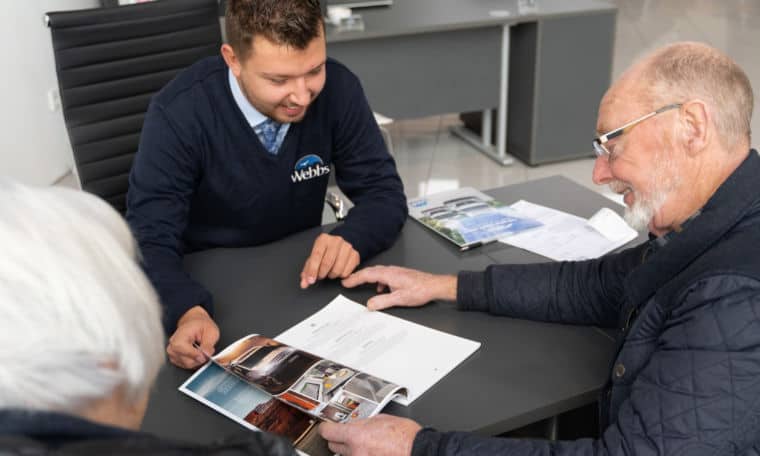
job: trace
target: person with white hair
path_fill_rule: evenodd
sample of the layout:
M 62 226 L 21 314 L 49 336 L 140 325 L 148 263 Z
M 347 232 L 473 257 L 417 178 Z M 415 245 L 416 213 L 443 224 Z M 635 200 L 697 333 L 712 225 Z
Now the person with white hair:
M 705 44 L 685 42 L 662 47 L 639 61 L 611 86 L 601 101 L 593 148 L 597 155 L 592 179 L 624 195 L 627 219 L 639 229 L 648 228 L 649 242 L 595 260 L 522 265 L 493 265 L 483 271 L 441 276 L 395 267 L 365 268 L 342 281 L 348 287 L 374 282 L 391 292 L 371 298 L 367 307 L 420 306 L 434 299 L 455 301 L 462 310 L 559 323 L 600 326 L 616 330 L 618 343 L 599 402 L 599 438 L 557 441 L 486 437 L 464 432 L 440 432 L 407 419 L 383 415 L 346 424 L 322 423 L 320 433 L 339 454 L 430 455 L 476 454 L 533 455 L 730 455 L 753 456 L 760 454 L 760 184 L 760 156 L 750 148 L 750 122 L 753 106 L 752 88 L 744 71 L 728 56 Z M 455 411 L 455 398 L 444 407 Z
M 228 454 L 293 454 L 292 446 L 277 437 L 262 433 L 251 433 L 211 446 L 173 442 L 138 432 L 147 404 L 150 390 L 164 361 L 164 336 L 157 296 L 136 260 L 136 243 L 123 219 L 102 200 L 83 192 L 59 188 L 32 188 L 9 182 L 0 182 L 0 314 L 3 318 L 0 333 L 0 453 L 44 454 L 48 450 L 93 454 L 125 454 L 151 452 L 165 454 L 224 451 Z

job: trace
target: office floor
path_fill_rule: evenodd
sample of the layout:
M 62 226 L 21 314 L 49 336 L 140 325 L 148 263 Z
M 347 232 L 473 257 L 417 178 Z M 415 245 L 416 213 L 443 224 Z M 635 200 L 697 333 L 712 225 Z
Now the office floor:
M 614 57 L 613 79 L 617 77 L 635 58 L 648 50 L 673 41 L 686 40 L 702 41 L 715 46 L 732 56 L 747 72 L 756 91 L 760 90 L 760 60 L 756 59 L 754 47 L 760 40 L 760 0 L 728 0 L 720 2 L 709 0 L 615 0 L 619 8 Z M 470 186 L 482 189 L 511 184 L 560 173 L 580 184 L 604 193 L 608 189 L 595 186 L 591 181 L 593 158 L 530 167 L 517 160 L 512 166 L 502 167 L 450 134 L 449 128 L 459 122 L 456 114 L 395 122 L 388 127 L 393 139 L 396 161 L 409 198 L 463 186 Z M 76 186 L 73 176 L 66 176 L 59 182 L 63 185 Z M 753 131 L 760 131 L 760 117 L 756 114 L 752 127 Z

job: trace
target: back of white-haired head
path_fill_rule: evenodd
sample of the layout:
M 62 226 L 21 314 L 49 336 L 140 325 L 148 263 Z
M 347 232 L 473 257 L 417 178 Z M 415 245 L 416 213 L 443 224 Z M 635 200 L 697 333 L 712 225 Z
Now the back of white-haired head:
M 151 386 L 164 360 L 162 327 L 160 321 L 160 309 L 156 295 L 136 261 L 136 247 L 128 227 L 118 214 L 103 201 L 83 192 L 58 188 L 32 188 L 0 181 L 0 319 L 0 408 L 20 408 L 77 413 L 91 402 L 108 397 L 120 387 L 128 400 L 138 400 Z
M 735 61 L 718 50 L 702 43 L 690 42 L 680 42 L 663 47 L 648 56 L 643 82 L 648 85 L 652 96 L 654 109 L 666 104 L 679 103 L 700 99 L 707 104 L 712 114 L 712 121 L 723 144 L 731 150 L 739 142 L 749 147 L 751 134 L 750 125 L 754 103 L 753 91 L 747 75 Z

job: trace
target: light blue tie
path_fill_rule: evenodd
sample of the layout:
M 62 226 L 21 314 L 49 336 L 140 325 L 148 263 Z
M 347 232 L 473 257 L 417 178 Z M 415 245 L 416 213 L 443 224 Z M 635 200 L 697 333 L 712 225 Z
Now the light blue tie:
M 268 119 L 258 125 L 257 126 L 256 131 L 262 143 L 268 152 L 273 155 L 276 155 L 278 150 L 277 137 L 281 124 L 270 119 Z

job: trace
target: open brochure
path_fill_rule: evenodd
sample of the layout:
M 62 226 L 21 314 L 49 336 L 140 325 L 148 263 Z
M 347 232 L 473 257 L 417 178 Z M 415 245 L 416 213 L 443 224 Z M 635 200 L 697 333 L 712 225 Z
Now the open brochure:
M 362 305 L 339 295 L 326 307 L 274 339 L 258 335 L 249 335 L 235 342 L 213 357 L 211 361 L 190 377 L 179 390 L 250 429 L 269 431 L 289 438 L 298 449 L 314 455 L 329 453 L 316 431 L 316 425 L 322 420 L 344 422 L 376 415 L 391 400 L 407 405 L 442 378 L 479 348 L 479 343 L 435 330 L 380 312 L 369 311 Z M 308 347 L 308 351 L 295 347 Z
M 413 199 L 408 202 L 409 212 L 412 217 L 424 225 L 453 242 L 463 250 L 466 250 L 517 233 L 540 226 L 539 221 L 523 216 L 516 210 L 472 188 L 466 187 L 424 197 Z

